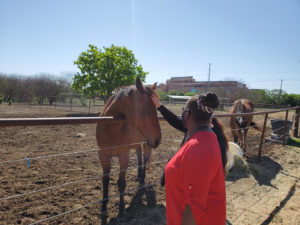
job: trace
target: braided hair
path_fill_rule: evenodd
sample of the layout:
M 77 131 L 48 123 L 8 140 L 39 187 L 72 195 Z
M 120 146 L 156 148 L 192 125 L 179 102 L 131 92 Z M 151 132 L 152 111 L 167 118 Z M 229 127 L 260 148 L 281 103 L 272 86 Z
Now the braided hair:
M 195 122 L 205 122 L 209 121 L 214 110 L 218 107 L 219 103 L 219 100 L 216 94 L 210 92 L 205 95 L 203 95 L 193 96 L 187 103 L 187 108 L 190 110 Z

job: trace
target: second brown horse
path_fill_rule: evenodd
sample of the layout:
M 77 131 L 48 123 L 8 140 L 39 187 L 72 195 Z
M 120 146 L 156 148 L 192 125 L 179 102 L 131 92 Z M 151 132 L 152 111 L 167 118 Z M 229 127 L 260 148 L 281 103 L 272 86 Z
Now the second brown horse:
M 258 130 L 261 131 L 261 127 L 260 129 L 254 121 L 253 123 L 253 115 L 243 115 L 241 116 L 231 116 L 230 119 L 230 125 L 233 137 L 234 137 L 234 141 L 235 143 L 239 143 L 244 151 L 246 151 L 246 138 L 249 127 L 253 127 Z M 229 111 L 229 113 L 252 113 L 254 110 L 254 105 L 250 100 L 244 99 L 240 99 L 235 101 L 233 105 Z

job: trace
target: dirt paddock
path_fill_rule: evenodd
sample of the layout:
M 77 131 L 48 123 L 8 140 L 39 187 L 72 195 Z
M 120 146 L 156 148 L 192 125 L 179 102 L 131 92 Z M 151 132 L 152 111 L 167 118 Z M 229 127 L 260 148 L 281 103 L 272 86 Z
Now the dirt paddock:
M 31 224 L 42 221 L 38 224 L 102 224 L 106 223 L 99 217 L 102 192 L 101 176 L 102 171 L 97 154 L 97 146 L 95 136 L 96 124 L 88 125 L 32 126 L 22 127 L 0 127 L 0 224 Z M 241 225 L 246 224 L 300 224 L 300 193 L 299 189 L 300 167 L 300 152 L 299 148 L 271 143 L 264 143 L 261 162 L 257 162 L 256 157 L 260 134 L 256 131 L 251 131 L 248 138 L 248 142 L 247 168 L 234 168 L 229 174 L 226 180 L 227 206 L 227 224 Z M 119 224 L 142 225 L 154 224 L 161 225 L 166 224 L 165 211 L 165 200 L 164 189 L 159 186 L 161 172 L 167 161 L 179 148 L 183 135 L 169 126 L 166 122 L 161 122 L 162 134 L 162 143 L 153 153 L 154 157 L 146 176 L 146 187 L 139 187 L 137 179 L 137 159 L 134 150 L 130 156 L 130 163 L 126 178 L 127 184 L 125 198 L 125 216 L 121 218 L 117 217 L 119 200 L 117 187 L 118 171 L 118 161 L 114 159 L 111 173 L 109 196 L 113 197 L 109 200 L 107 224 L 115 225 Z M 15 117 L 52 117 L 71 116 L 79 113 L 47 107 L 12 105 L 0 105 L 0 118 Z M 229 126 L 224 129 L 231 140 Z M 264 117 L 257 117 L 256 120 L 262 123 Z M 284 117 L 285 113 L 272 116 Z M 268 127 L 266 136 L 271 131 Z

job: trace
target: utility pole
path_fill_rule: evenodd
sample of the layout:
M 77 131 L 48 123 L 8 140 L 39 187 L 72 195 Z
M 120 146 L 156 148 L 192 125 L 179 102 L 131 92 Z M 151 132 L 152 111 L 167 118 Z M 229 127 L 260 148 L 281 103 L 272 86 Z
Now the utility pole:
M 207 87 L 208 91 L 209 93 L 210 85 L 210 77 L 211 67 L 211 63 L 208 63 L 209 65 L 208 79 L 208 89 Z
M 281 81 L 279 93 L 278 100 L 278 104 L 280 104 L 280 100 L 282 89 L 282 85 L 283 79 L 281 79 Z

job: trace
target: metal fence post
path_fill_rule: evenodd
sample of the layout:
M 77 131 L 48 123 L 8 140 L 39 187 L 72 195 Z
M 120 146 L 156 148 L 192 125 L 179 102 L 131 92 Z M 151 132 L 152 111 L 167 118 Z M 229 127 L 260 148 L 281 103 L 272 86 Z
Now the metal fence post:
M 299 121 L 300 108 L 299 106 L 296 110 L 294 117 L 294 124 L 293 135 L 294 137 L 298 137 L 298 133 Z
M 286 128 L 287 124 L 288 114 L 289 110 L 286 110 L 286 114 L 284 128 L 283 140 L 282 145 L 283 147 L 285 145 L 286 133 Z
M 266 125 L 268 117 L 268 113 L 266 113 L 265 116 L 263 128 L 262 134 L 260 142 L 259 150 L 258 155 L 258 159 L 260 162 L 261 158 L 261 154 L 263 142 L 265 133 Z

